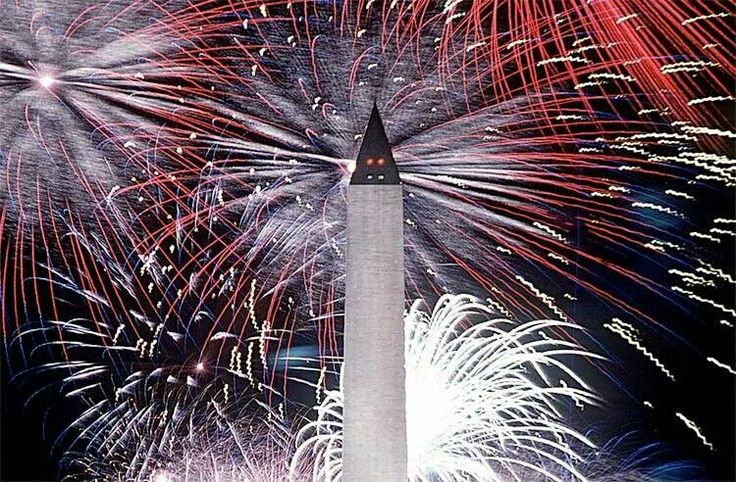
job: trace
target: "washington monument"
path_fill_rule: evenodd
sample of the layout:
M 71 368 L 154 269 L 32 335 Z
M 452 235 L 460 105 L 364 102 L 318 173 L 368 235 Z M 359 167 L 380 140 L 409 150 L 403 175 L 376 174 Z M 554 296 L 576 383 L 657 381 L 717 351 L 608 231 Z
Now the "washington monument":
M 344 346 L 344 397 L 343 482 L 405 482 L 407 478 L 407 458 L 403 312 L 404 298 L 403 218 L 402 189 L 398 172 L 378 109 L 374 106 L 363 139 L 348 189 L 348 230 Z

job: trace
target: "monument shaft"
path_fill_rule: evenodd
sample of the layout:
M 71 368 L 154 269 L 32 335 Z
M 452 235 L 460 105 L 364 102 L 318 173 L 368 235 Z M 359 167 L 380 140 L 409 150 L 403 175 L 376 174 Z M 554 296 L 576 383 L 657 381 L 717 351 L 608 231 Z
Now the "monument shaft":
M 351 184 L 348 189 L 348 230 L 344 349 L 344 409 L 343 482 L 405 482 L 407 478 L 407 463 L 403 310 L 404 306 L 404 275 L 402 186 L 398 184 Z

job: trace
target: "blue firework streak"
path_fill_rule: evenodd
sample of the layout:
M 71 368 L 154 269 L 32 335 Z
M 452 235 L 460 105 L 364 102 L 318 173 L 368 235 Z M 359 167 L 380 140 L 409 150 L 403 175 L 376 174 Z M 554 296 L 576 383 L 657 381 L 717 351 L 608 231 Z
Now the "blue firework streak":
M 601 2 L 530 5 L 524 2 L 449 2 L 438 4 L 390 3 L 271 2 L 168 4 L 107 5 L 115 14 L 83 9 L 65 19 L 50 5 L 45 16 L 28 15 L 28 25 L 47 18 L 57 33 L 17 22 L 2 25 L 39 57 L 31 64 L 5 50 L 0 79 L 12 90 L 4 120 L 15 135 L 1 140 L 7 181 L 3 186 L 3 303 L 12 325 L 40 317 L 43 331 L 25 333 L 18 343 L 29 356 L 58 348 L 64 363 L 86 362 L 103 352 L 115 375 L 98 388 L 95 369 L 66 385 L 75 395 L 112 402 L 134 373 L 143 372 L 139 385 L 180 386 L 185 400 L 207 370 L 206 392 L 224 396 L 224 386 L 256 392 L 272 405 L 299 400 L 289 382 L 292 347 L 316 346 L 324 373 L 339 356 L 346 182 L 370 105 L 376 100 L 382 108 L 405 186 L 408 294 L 431 301 L 448 292 L 481 293 L 498 313 L 511 317 L 555 318 L 585 325 L 612 359 L 637 359 L 665 384 L 688 381 L 687 367 L 666 352 L 670 345 L 686 350 L 687 359 L 729 378 L 731 351 L 690 335 L 678 305 L 708 323 L 709 333 L 733 328 L 732 275 L 725 268 L 734 225 L 730 208 L 702 209 L 733 200 L 733 161 L 726 156 L 733 133 L 727 117 L 730 78 L 728 9 L 719 3 L 667 4 Z M 666 416 L 710 445 L 708 431 L 689 410 L 666 406 Z M 62 166 L 72 166 L 78 183 L 56 174 Z M 39 301 L 68 297 L 76 308 Z M 88 57 L 56 52 L 99 50 Z M 23 118 L 28 106 L 35 110 L 36 123 Z M 82 335 L 98 339 L 94 344 L 77 340 Z

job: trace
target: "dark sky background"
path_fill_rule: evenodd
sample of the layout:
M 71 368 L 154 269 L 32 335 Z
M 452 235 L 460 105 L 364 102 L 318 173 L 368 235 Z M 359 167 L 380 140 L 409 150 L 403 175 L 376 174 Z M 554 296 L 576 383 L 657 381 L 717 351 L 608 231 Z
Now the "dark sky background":
M 40 421 L 40 410 L 24 410 L 21 403 L 23 399 L 8 386 L 9 374 L 7 370 L 7 364 L 3 363 L 2 380 L 2 409 L 0 421 L 0 432 L 1 436 L 0 453 L 2 458 L 0 468 L 0 481 L 53 481 L 57 479 L 56 461 L 52 460 L 50 441 L 52 437 L 43 438 L 43 427 Z M 46 401 L 50 404 L 54 402 L 50 400 Z

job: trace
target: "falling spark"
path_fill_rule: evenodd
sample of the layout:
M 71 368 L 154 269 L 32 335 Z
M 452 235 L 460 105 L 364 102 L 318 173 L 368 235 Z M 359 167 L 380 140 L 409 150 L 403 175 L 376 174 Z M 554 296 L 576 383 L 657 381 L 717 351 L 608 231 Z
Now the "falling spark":
M 663 363 L 651 353 L 651 351 L 642 345 L 637 330 L 631 325 L 617 318 L 613 318 L 611 323 L 604 324 L 604 327 L 617 334 L 643 354 L 659 368 L 670 380 L 675 381 L 675 378 L 671 371 L 665 367 Z
M 688 428 L 694 432 L 696 436 L 700 439 L 704 446 L 705 446 L 711 450 L 714 450 L 714 446 L 706 439 L 701 430 L 696 423 L 691 420 L 681 413 L 677 411 L 676 415 L 686 426 Z
M 719 361 L 713 357 L 708 357 L 706 360 L 711 363 L 727 371 L 732 375 L 736 375 L 736 370 L 735 370 L 730 366 L 726 364 Z

